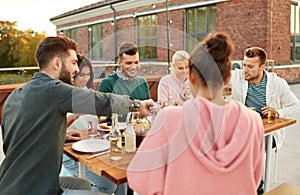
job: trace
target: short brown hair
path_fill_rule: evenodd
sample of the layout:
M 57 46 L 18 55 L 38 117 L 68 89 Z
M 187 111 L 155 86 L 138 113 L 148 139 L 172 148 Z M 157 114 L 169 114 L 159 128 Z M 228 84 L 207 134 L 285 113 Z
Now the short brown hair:
M 265 51 L 266 50 L 261 49 L 263 48 L 257 47 L 249 47 L 251 48 L 247 48 L 244 53 L 244 57 L 245 56 L 249 58 L 257 57 L 258 55 L 260 62 L 259 66 L 260 65 L 264 65 L 266 61 L 267 55 Z
M 124 52 L 127 55 L 136 55 L 134 54 L 138 53 L 138 49 L 136 45 L 132 43 L 126 42 L 122 43 L 119 47 L 118 51 L 118 55 L 119 59 L 122 59 L 123 57 Z
M 70 55 L 68 50 L 73 50 L 77 53 L 77 46 L 76 42 L 75 42 L 69 38 L 64 36 L 58 36 L 54 37 L 48 37 L 42 40 L 37 49 L 35 55 L 36 61 L 42 71 L 54 57 L 58 57 L 62 60 L 63 60 L 68 56 Z

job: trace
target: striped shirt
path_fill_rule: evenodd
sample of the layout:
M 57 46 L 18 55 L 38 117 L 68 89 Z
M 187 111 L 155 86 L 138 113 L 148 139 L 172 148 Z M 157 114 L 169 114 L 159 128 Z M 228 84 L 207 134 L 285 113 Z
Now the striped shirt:
M 264 72 L 264 76 L 262 82 L 256 85 L 249 82 L 248 83 L 248 88 L 245 104 L 248 107 L 255 107 L 256 111 L 260 113 L 261 115 L 262 111 L 261 108 L 266 106 L 266 89 L 267 77 L 265 73 Z

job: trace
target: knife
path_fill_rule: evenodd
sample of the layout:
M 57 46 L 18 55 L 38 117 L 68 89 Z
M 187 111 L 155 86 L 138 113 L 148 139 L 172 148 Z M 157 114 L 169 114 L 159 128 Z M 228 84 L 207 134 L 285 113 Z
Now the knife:
M 104 150 L 100 152 L 87 157 L 85 158 L 90 159 L 98 156 L 102 156 L 101 155 L 109 153 L 111 151 L 108 149 L 106 150 Z

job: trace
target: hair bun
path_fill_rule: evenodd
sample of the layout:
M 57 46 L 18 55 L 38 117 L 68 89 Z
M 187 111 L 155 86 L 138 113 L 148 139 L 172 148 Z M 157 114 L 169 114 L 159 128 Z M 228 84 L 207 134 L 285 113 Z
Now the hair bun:
M 218 33 L 214 33 L 210 34 L 201 42 L 204 47 L 206 47 L 208 51 L 214 59 L 216 61 L 228 61 L 234 49 L 231 39 L 227 34 L 220 32 L 216 32 Z

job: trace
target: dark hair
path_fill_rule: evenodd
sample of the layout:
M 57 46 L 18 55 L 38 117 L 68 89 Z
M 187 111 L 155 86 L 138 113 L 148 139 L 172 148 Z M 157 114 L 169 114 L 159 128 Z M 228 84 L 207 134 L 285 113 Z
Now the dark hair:
M 78 62 L 79 72 L 76 74 L 75 79 L 81 72 L 83 67 L 87 66 L 89 68 L 90 72 L 90 78 L 88 82 L 87 83 L 87 88 L 92 88 L 93 86 L 94 75 L 93 72 L 92 64 L 90 60 L 84 56 L 80 54 L 77 54 Z
M 42 40 L 39 45 L 36 51 L 35 55 L 36 61 L 40 68 L 40 70 L 44 69 L 48 64 L 54 57 L 58 57 L 63 61 L 65 61 L 65 58 L 70 55 L 68 50 L 72 50 L 77 51 L 77 44 L 72 40 L 67 37 L 63 36 L 58 36 L 54 37 L 48 37 Z
M 233 44 L 230 38 L 227 34 L 221 32 L 217 32 L 208 35 L 205 39 L 194 48 L 191 54 L 189 63 L 190 69 L 190 74 L 194 74 L 198 75 L 199 79 L 201 85 L 214 89 L 218 87 L 222 86 L 223 82 L 229 76 L 231 69 L 231 65 L 230 56 L 233 52 L 234 48 Z
M 251 48 L 247 48 L 244 53 L 244 57 L 245 56 L 249 58 L 257 57 L 258 55 L 260 62 L 259 66 L 260 64 L 260 66 L 265 64 L 267 56 L 266 51 L 259 47 L 249 47 Z
M 138 54 L 138 49 L 136 45 L 132 43 L 126 42 L 122 43 L 119 47 L 118 52 L 118 56 L 120 60 L 121 58 L 122 60 L 123 56 L 124 53 L 128 55 L 132 55 L 131 56 L 136 54 L 137 52 Z

